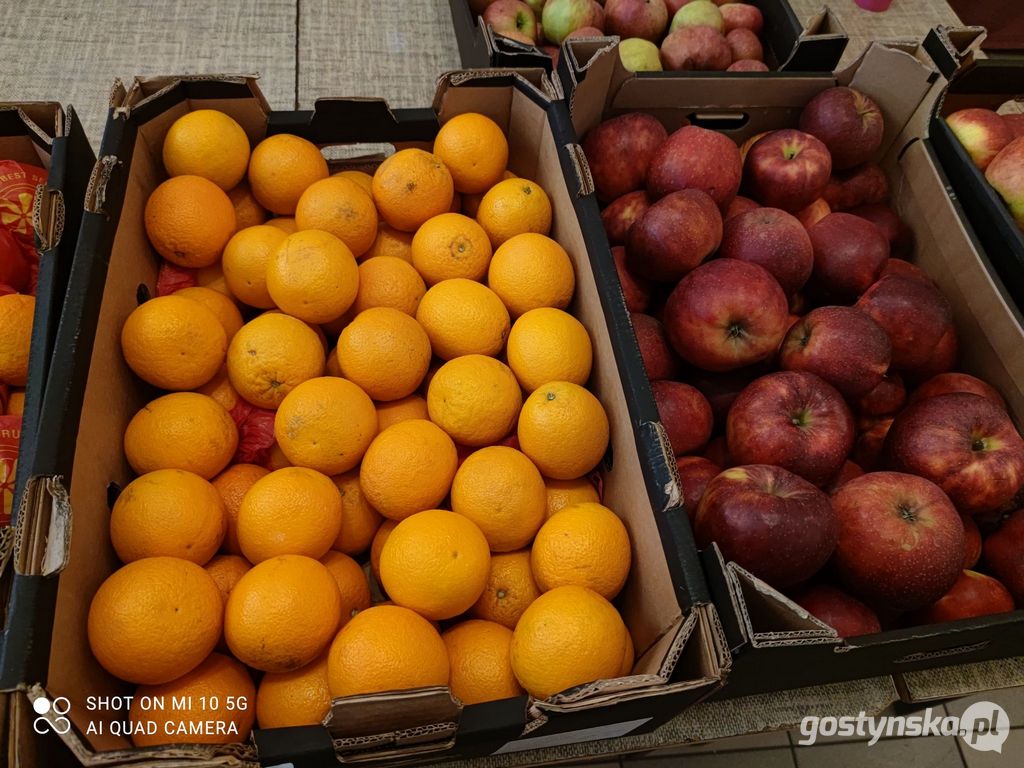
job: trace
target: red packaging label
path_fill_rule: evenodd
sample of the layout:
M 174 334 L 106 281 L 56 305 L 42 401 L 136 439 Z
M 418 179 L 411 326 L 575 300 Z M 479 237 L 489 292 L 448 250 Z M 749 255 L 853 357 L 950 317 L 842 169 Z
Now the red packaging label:
M 0 526 L 9 526 L 11 519 L 11 513 L 14 501 L 14 497 L 16 470 L 22 423 L 21 416 L 0 416 Z
M 36 188 L 47 180 L 47 172 L 41 168 L 8 160 L 0 160 L 0 226 L 8 230 L 17 237 L 24 247 L 34 252 L 35 248 L 32 220 Z

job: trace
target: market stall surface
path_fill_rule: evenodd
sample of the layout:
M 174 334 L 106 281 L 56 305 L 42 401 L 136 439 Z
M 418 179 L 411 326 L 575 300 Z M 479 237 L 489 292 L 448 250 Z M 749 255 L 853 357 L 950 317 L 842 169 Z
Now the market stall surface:
M 175 73 L 260 73 L 260 85 L 274 109 L 311 108 L 316 96 L 380 96 L 397 108 L 430 104 L 437 74 L 460 67 L 447 0 L 406 0 L 392 4 L 357 0 L 184 0 L 174 3 L 152 3 L 145 0 L 99 0 L 87 3 L 38 0 L 8 8 L 0 35 L 6 61 L 0 75 L 0 100 L 56 100 L 76 106 L 93 145 L 97 147 L 106 117 L 105 105 L 113 78 Z M 819 737 L 814 746 L 802 746 L 800 730 L 761 733 L 688 746 L 650 751 L 657 745 L 694 738 L 685 720 L 674 721 L 657 734 L 626 741 L 637 754 L 588 763 L 595 766 L 669 766 L 684 761 L 691 768 L 759 766 L 765 768 L 871 766 L 921 766 L 982 768 L 1018 764 L 1024 749 L 1024 689 L 1010 689 L 934 705 L 935 713 L 958 715 L 973 701 L 992 701 L 1007 710 L 1012 729 L 1000 752 L 974 750 L 957 737 L 884 738 L 870 748 L 863 737 Z M 895 0 L 888 13 L 873 14 L 860 10 L 852 0 L 828 0 L 851 36 L 843 64 L 853 62 L 871 39 L 919 39 L 936 24 L 956 25 L 959 20 L 944 0 Z M 549 750 L 546 759 L 574 765 L 588 750 L 585 745 Z M 821 0 L 790 0 L 800 16 L 807 19 L 821 8 Z M 737 723 L 719 723 L 721 733 L 743 730 Z M 808 712 L 814 709 L 813 696 L 801 702 Z M 501 764 L 514 765 L 520 761 L 511 756 Z M 916 711 L 901 707 L 899 715 Z

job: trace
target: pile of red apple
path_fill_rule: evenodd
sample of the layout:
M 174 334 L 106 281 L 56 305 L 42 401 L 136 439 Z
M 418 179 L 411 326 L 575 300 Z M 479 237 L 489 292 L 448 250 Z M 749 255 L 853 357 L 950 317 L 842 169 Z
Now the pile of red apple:
M 1018 226 L 1024 229 L 1024 114 L 1011 114 L 1001 115 L 993 110 L 980 108 L 969 108 L 955 112 L 946 118 L 947 124 L 967 152 L 976 167 L 984 173 L 986 178 L 1007 205 Z
M 950 304 L 931 279 L 908 259 L 914 250 L 911 235 L 890 205 L 886 175 L 875 162 L 883 139 L 883 115 L 868 95 L 841 86 L 823 91 L 804 108 L 797 128 L 757 135 L 740 147 L 724 134 L 687 124 L 669 135 L 659 120 L 642 112 L 609 118 L 583 139 L 625 298 L 664 428 L 677 456 L 682 495 L 701 548 L 716 541 L 724 556 L 785 593 L 844 636 L 880 631 L 880 627 L 931 623 L 1013 610 L 1024 603 L 1024 446 L 998 391 L 971 375 L 955 372 L 959 347 Z
M 758 6 L 735 0 L 565 0 L 470 0 L 471 7 L 495 33 L 531 45 L 538 45 L 557 60 L 559 45 L 567 39 L 617 34 L 622 40 L 619 51 L 624 65 L 632 71 L 690 70 L 768 71 L 760 36 L 764 23 L 763 16 Z

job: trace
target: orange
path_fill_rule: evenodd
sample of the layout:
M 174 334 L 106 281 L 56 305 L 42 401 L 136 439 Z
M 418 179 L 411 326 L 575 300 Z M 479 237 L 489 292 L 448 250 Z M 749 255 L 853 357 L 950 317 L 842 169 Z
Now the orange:
M 275 416 L 274 432 L 278 444 L 290 462 L 297 467 L 307 467 L 331 476 L 356 467 L 378 430 L 376 409 L 373 402 L 359 386 L 345 379 L 332 377 L 321 377 L 308 380 L 295 387 L 282 401 Z
M 452 175 L 455 189 L 461 193 L 483 193 L 500 180 L 507 164 L 509 151 L 506 138 L 500 127 L 491 119 L 479 113 L 464 113 L 451 118 L 439 130 L 434 143 L 434 153 L 445 163 Z
M 535 233 L 546 235 L 550 232 L 552 217 L 551 203 L 545 191 L 537 184 L 526 179 L 512 178 L 500 182 L 486 192 L 477 209 L 477 219 L 488 235 L 495 249 L 514 236 L 525 233 Z
M 546 518 L 549 518 L 557 512 L 569 506 L 585 502 L 600 503 L 601 500 L 597 489 L 587 476 L 570 480 L 556 480 L 545 478 L 547 502 Z
M 485 446 L 498 442 L 513 430 L 522 404 L 521 390 L 511 370 L 503 362 L 477 353 L 456 358 L 444 364 L 433 377 L 428 389 L 427 402 L 430 419 L 448 433 L 456 443 L 471 447 Z
M 227 338 L 224 326 L 214 312 L 200 302 L 185 296 L 170 295 L 153 298 L 138 306 L 126 319 L 121 332 L 121 346 L 126 361 L 133 372 L 148 383 L 165 390 L 190 390 L 201 386 L 213 378 L 223 364 L 227 346 Z
M 371 546 L 371 572 L 379 584 L 380 580 L 380 571 L 379 566 L 381 553 L 386 542 L 390 535 L 397 526 L 399 521 L 388 519 L 384 519 L 374 536 Z
M 268 217 L 267 211 L 260 206 L 247 183 L 243 181 L 229 191 L 228 195 L 234 207 L 236 220 L 236 232 L 250 227 L 264 224 Z
M 275 441 L 270 447 L 267 453 L 267 458 L 263 465 L 270 471 L 273 471 L 292 466 L 281 450 L 278 444 Z
M 420 385 L 428 369 L 431 358 L 431 345 L 427 334 L 416 320 L 400 310 L 386 307 L 374 307 L 361 312 L 340 334 L 336 353 L 340 368 L 344 376 L 359 385 L 373 399 L 383 401 L 397 400 L 413 393 Z
M 360 611 L 369 608 L 371 604 L 371 596 L 367 578 L 361 566 L 350 556 L 339 551 L 329 550 L 320 560 L 336 581 L 341 598 L 341 616 L 339 628 L 345 625 Z
M 348 246 L 332 234 L 317 230 L 303 230 L 287 237 L 274 253 L 267 266 L 266 281 L 268 291 L 275 304 L 284 312 L 312 324 L 331 321 L 345 313 L 355 300 L 359 283 L 358 267 Z
M 448 652 L 450 668 L 449 689 L 465 705 L 475 704 L 515 697 L 523 694 L 523 690 L 516 679 L 512 670 L 510 658 L 511 644 L 513 633 L 509 628 L 493 622 L 478 620 L 468 620 L 460 623 L 443 632 L 442 637 Z
M 557 242 L 544 235 L 530 232 L 513 236 L 497 248 L 489 266 L 487 280 L 489 287 L 497 293 L 509 310 L 512 317 L 518 317 L 531 310 L 542 307 L 564 309 L 570 305 L 575 289 L 575 274 L 572 262 L 566 251 Z
M 351 170 L 343 170 L 333 174 L 334 177 L 346 179 L 355 183 L 368 195 L 372 196 L 372 175 L 363 171 Z
M 514 630 L 511 648 L 511 664 L 518 682 L 535 698 L 544 699 L 573 687 L 594 681 L 618 677 L 625 656 L 626 628 L 617 610 L 606 600 L 591 590 L 576 586 L 564 586 L 543 594 L 526 609 Z
M 0 327 L 3 331 L 0 335 L 0 382 L 19 387 L 26 386 L 35 304 L 35 297 L 18 294 L 0 295 Z
M 244 323 L 242 316 L 235 302 L 228 296 L 216 290 L 204 287 L 194 286 L 178 290 L 173 295 L 197 301 L 211 311 L 215 315 L 225 331 L 227 343 L 231 340 Z
M 12 415 L 23 416 L 25 403 L 25 390 L 15 390 L 10 392 L 5 413 L 7 415 Z M 426 409 L 425 406 L 425 401 L 423 401 L 423 410 L 424 416 L 417 416 L 417 418 L 425 418 Z
M 201 394 L 208 395 L 230 412 L 235 408 L 240 401 L 238 394 L 231 385 L 225 364 L 212 379 L 204 385 L 194 390 Z
M 416 232 L 412 242 L 412 263 L 429 286 L 454 277 L 480 281 L 486 275 L 491 258 L 492 250 L 487 234 L 479 224 L 471 218 L 458 213 L 439 214 L 425 222 Z
M 492 552 L 508 552 L 528 545 L 545 520 L 546 494 L 543 478 L 530 460 L 518 450 L 504 446 L 490 446 L 474 452 L 462 464 L 454 478 L 451 493 L 451 510 L 472 520 L 483 531 Z
M 229 467 L 212 480 L 212 484 L 219 493 L 224 504 L 226 525 L 226 531 L 222 547 L 223 551 L 237 555 L 241 554 L 237 533 L 237 521 L 239 508 L 245 495 L 255 482 L 268 474 L 270 470 L 254 464 L 240 463 Z
M 571 382 L 548 382 L 534 391 L 526 400 L 521 411 L 518 426 L 518 436 L 521 449 L 537 466 L 545 477 L 561 480 L 575 479 L 592 470 L 603 458 L 609 439 L 609 424 L 604 408 L 594 395 L 584 388 Z
M 97 661 L 111 674 L 125 681 L 143 684 L 160 684 L 176 679 L 198 666 L 214 648 L 221 634 L 223 608 L 219 589 L 203 568 L 189 561 L 168 557 L 156 557 L 139 560 L 124 566 L 112 574 L 100 585 L 91 602 L 88 618 L 88 636 L 90 647 Z
M 266 138 L 255 147 L 250 158 L 248 179 L 254 195 L 262 206 L 276 215 L 293 215 L 302 193 L 315 182 L 329 176 L 327 164 L 319 150 L 314 144 L 300 137 L 288 134 L 278 134 Z
M 248 322 L 235 336 L 228 348 L 227 365 L 231 384 L 242 397 L 252 404 L 262 408 L 276 409 L 287 394 L 301 382 L 323 375 L 325 359 L 324 347 L 316 333 L 305 323 L 298 319 L 281 313 L 267 313 Z
M 163 469 L 142 475 L 127 485 L 118 497 L 111 512 L 110 525 L 111 540 L 118 557 L 126 563 L 144 558 L 161 556 L 178 557 L 203 565 L 213 557 L 222 543 L 226 528 L 224 504 L 216 489 L 206 480 L 192 473 L 176 469 Z
M 379 605 L 360 612 L 339 632 L 331 645 L 328 658 L 328 680 L 331 697 L 337 697 L 447 685 L 449 676 L 449 663 L 445 645 L 437 631 L 428 621 L 411 610 L 396 605 Z
M 383 520 L 382 516 L 371 506 L 365 498 L 360 487 L 358 470 L 353 470 L 332 478 L 342 497 L 342 523 L 341 528 L 332 548 L 349 555 L 358 555 L 368 550 Z
M 415 393 L 398 400 L 377 403 L 378 428 L 382 431 L 393 424 L 412 419 L 429 419 L 427 400 L 422 396 Z
M 250 306 L 263 309 L 272 309 L 275 305 L 267 289 L 266 280 L 267 267 L 274 253 L 287 237 L 286 233 L 271 224 L 255 226 L 238 231 L 228 242 L 223 252 L 222 269 L 227 286 L 232 295 L 240 301 Z
M 313 558 L 321 558 L 329 549 L 340 531 L 342 506 L 340 494 L 330 478 L 316 471 L 302 467 L 287 467 L 272 472 L 256 481 L 245 495 L 238 513 L 237 530 L 239 544 L 245 557 L 254 564 L 282 555 L 302 555 Z
M 364 455 L 360 470 L 360 484 L 367 501 L 384 516 L 396 520 L 401 520 L 417 512 L 435 507 L 448 495 L 457 464 L 457 451 L 450 437 L 439 427 L 429 421 L 419 420 L 407 420 L 394 425 L 378 434 Z
M 210 266 L 219 259 L 226 244 L 236 229 L 234 206 L 225 192 L 213 182 L 195 175 L 175 176 L 160 184 L 150 195 L 145 206 L 144 221 L 146 232 L 152 245 L 161 256 L 173 263 L 183 267 L 197 268 Z
M 427 333 L 435 355 L 445 360 L 468 354 L 498 355 L 502 350 L 510 328 L 510 317 L 499 297 L 487 287 L 477 282 L 462 278 L 441 281 L 429 289 L 421 301 L 416 317 Z
M 334 578 L 324 565 L 314 559 L 297 555 L 285 555 L 272 558 L 256 565 L 240 579 L 229 597 L 224 616 L 224 631 L 227 644 L 234 656 L 249 666 L 263 671 L 279 673 L 296 670 L 310 663 L 325 650 L 337 630 L 341 614 L 341 598 Z
M 625 636 L 625 649 L 619 676 L 623 677 L 631 675 L 633 667 L 635 663 L 635 649 L 631 635 L 627 626 Z
M 299 669 L 290 672 L 265 674 L 259 684 L 256 700 L 256 717 L 260 728 L 266 729 L 320 724 L 330 708 L 331 699 L 328 687 L 327 664 L 327 654 L 323 653 L 314 661 Z
M 590 375 L 592 364 L 592 344 L 586 328 L 573 316 L 559 309 L 545 307 L 530 310 L 517 319 L 512 327 L 507 340 L 507 361 L 524 391 L 531 392 L 550 381 L 565 381 L 584 386 Z
M 359 289 L 351 311 L 357 314 L 374 307 L 388 307 L 414 316 L 426 289 L 423 279 L 412 265 L 398 257 L 392 256 L 377 256 L 363 260 L 359 267 Z
M 298 202 L 295 213 L 296 224 L 299 230 L 317 229 L 330 233 L 342 241 L 356 257 L 361 256 L 371 247 L 378 234 L 378 214 L 371 195 L 357 183 L 347 178 L 336 176 L 323 179 L 312 184 L 303 193 Z
M 531 551 L 532 572 L 540 589 L 546 591 L 560 586 L 573 585 L 588 587 L 609 600 L 614 599 L 624 585 L 629 574 L 631 560 L 630 539 L 625 526 L 615 513 L 602 505 L 588 502 L 571 506 L 560 511 L 547 520 L 538 532 Z
M 250 147 L 246 133 L 234 119 L 222 112 L 210 109 L 203 109 L 190 112 L 177 119 L 171 126 L 164 139 L 162 150 L 163 162 L 168 175 L 172 177 L 191 175 L 202 177 L 212 182 L 225 191 L 232 189 L 244 178 L 249 161 Z
M 196 276 L 197 286 L 210 289 L 220 293 L 230 298 L 231 296 L 224 277 L 220 259 L 214 263 L 206 267 L 199 268 L 196 272 Z
M 128 424 L 124 437 L 124 450 L 129 464 L 138 475 L 160 469 L 180 469 L 194 473 L 207 480 L 213 478 L 226 467 L 234 455 L 238 444 L 238 432 L 234 421 L 221 405 L 206 395 L 182 392 L 169 394 L 152 401 L 141 409 Z
M 244 558 L 238 555 L 225 554 L 213 557 L 205 566 L 206 571 L 214 581 L 221 594 L 222 600 L 225 605 L 231 592 L 245 573 L 251 569 L 252 565 Z
M 428 619 L 438 620 L 451 618 L 467 611 L 483 593 L 490 567 L 490 554 L 486 538 L 477 526 L 469 519 L 453 512 L 435 509 L 417 513 L 400 522 L 388 537 L 381 554 L 380 567 L 382 586 L 390 598 L 397 604 L 410 608 Z
M 541 594 L 532 576 L 529 549 L 515 552 L 492 554 L 491 565 L 484 592 L 470 610 L 469 615 L 475 618 L 496 622 L 510 629 L 514 629 L 523 612 Z
M 135 690 L 129 713 L 132 723 L 144 726 L 132 729 L 132 742 L 139 748 L 168 744 L 227 744 L 247 741 L 255 719 L 256 689 L 248 670 L 236 660 L 220 653 L 212 653 L 195 669 L 175 680 L 159 685 L 144 685 Z M 150 733 L 150 724 L 155 725 L 155 733 Z
M 412 258 L 412 250 L 411 246 L 413 233 L 399 230 L 390 226 L 385 223 L 381 223 L 375 241 L 363 258 L 367 259 L 382 256 L 393 256 L 411 264 Z
M 453 196 L 452 203 L 449 210 L 452 213 L 462 213 L 462 195 L 457 192 Z
M 293 234 L 298 231 L 298 229 L 294 217 L 275 217 L 270 219 L 265 223 L 282 231 L 287 235 Z
M 373 199 L 384 221 L 391 226 L 402 231 L 414 232 L 427 220 L 450 209 L 454 192 L 451 174 L 439 158 L 429 152 L 419 149 L 402 149 L 382 162 L 375 172 L 372 185 Z
M 466 215 L 475 218 L 478 214 L 480 202 L 481 202 L 485 193 L 479 193 L 475 194 L 463 194 L 461 201 L 461 212 Z

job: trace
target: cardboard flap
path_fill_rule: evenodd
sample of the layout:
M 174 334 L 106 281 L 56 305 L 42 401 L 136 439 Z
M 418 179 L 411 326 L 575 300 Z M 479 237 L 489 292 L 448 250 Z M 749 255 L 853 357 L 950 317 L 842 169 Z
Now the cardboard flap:
M 253 73 L 249 74 L 213 74 L 136 76 L 121 102 L 121 108 L 132 111 L 158 100 L 163 96 L 177 88 L 181 88 L 187 92 L 189 98 L 210 99 L 224 98 L 240 92 L 240 86 L 249 92 L 244 95 L 256 97 L 266 113 L 271 109 L 257 83 L 260 75 Z
M 462 707 L 447 687 L 429 687 L 409 691 L 391 692 L 348 697 L 334 700 L 330 711 L 323 721 L 335 741 L 342 740 L 350 747 L 378 747 L 385 743 L 400 746 L 404 744 L 440 741 L 446 741 L 455 735 Z
M 799 33 L 795 44 L 790 51 L 774 51 L 780 58 L 777 69 L 782 72 L 820 71 L 820 62 L 826 61 L 835 64 L 839 62 L 849 42 L 847 32 L 839 19 L 827 6 L 823 6 Z M 785 7 L 792 13 L 791 6 L 786 2 Z M 767 17 L 765 23 L 772 23 Z M 799 28 L 799 19 L 795 22 Z
M 521 42 L 495 33 L 492 27 L 479 19 L 479 29 L 484 41 L 485 49 L 490 63 L 502 66 L 508 65 L 518 68 L 540 68 L 550 72 L 552 64 L 551 57 L 535 45 Z M 465 4 L 466 0 L 460 0 Z
M 987 34 L 985 27 L 975 26 L 952 28 L 940 25 L 930 31 L 922 43 L 923 49 L 930 57 L 944 78 L 949 80 L 960 67 L 970 65 Z
M 107 187 L 115 170 L 121 162 L 115 155 L 107 155 L 97 159 L 89 178 L 84 203 L 84 211 L 91 213 L 105 215 Z
M 439 78 L 433 104 L 435 112 L 441 112 L 441 104 L 448 89 L 455 87 L 490 86 L 514 83 L 541 103 L 561 100 L 562 94 L 561 89 L 547 71 L 541 68 L 525 69 L 509 69 L 487 69 L 454 71 L 445 73 Z
M 67 563 L 70 550 L 71 526 L 71 507 L 68 493 L 61 477 L 37 477 L 30 480 L 23 495 L 17 518 L 14 548 L 14 564 L 16 573 L 28 576 L 52 576 L 63 570 Z
M 1003 660 L 979 662 L 919 671 L 909 671 L 892 676 L 901 700 L 908 703 L 919 703 L 970 695 L 981 692 L 1024 685 L 1024 658 L 1013 658 Z

